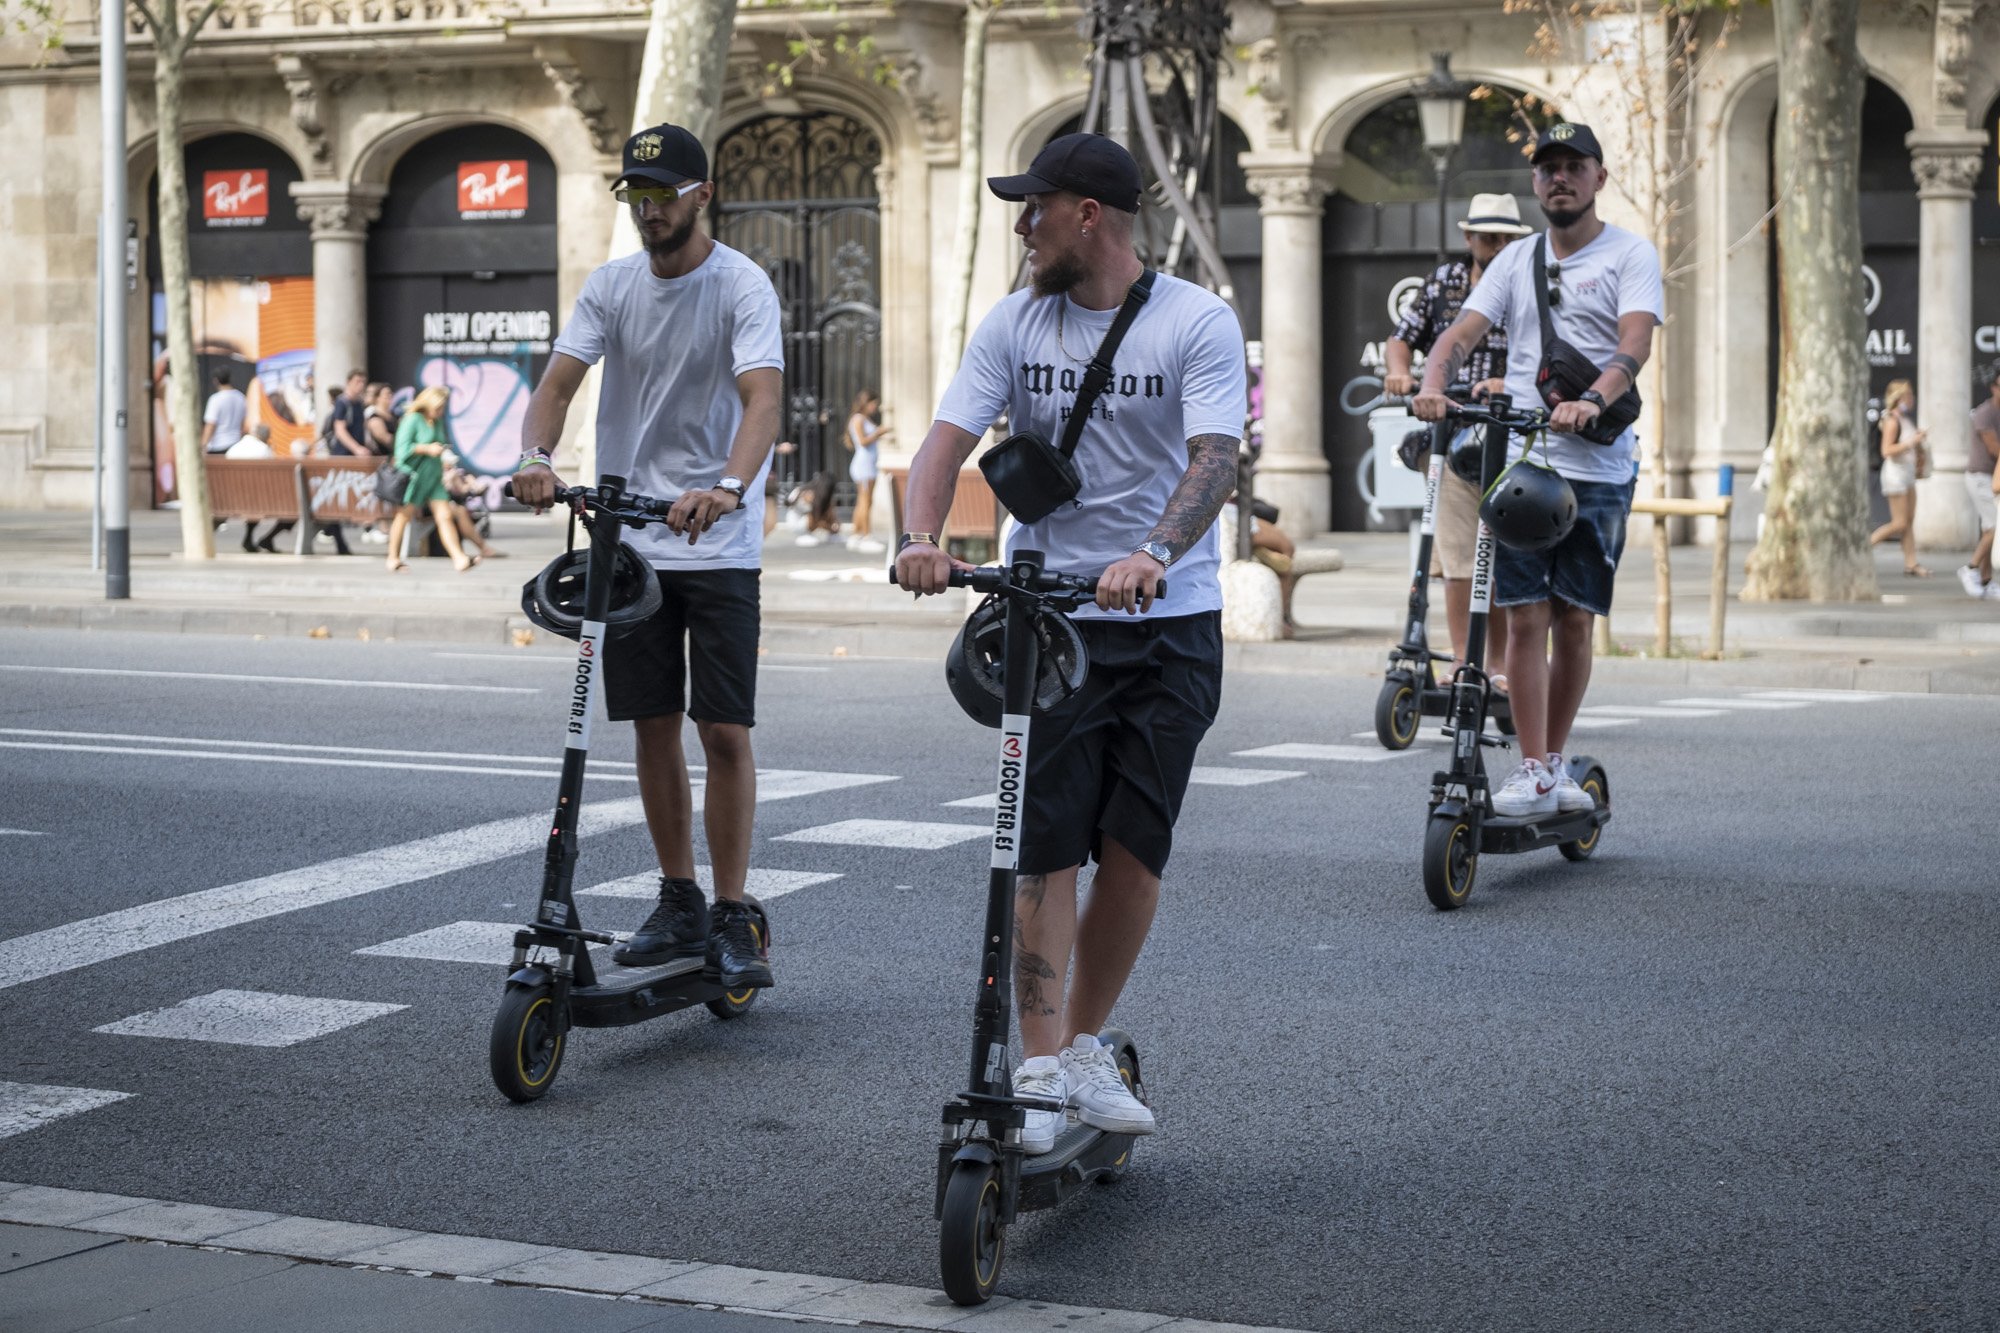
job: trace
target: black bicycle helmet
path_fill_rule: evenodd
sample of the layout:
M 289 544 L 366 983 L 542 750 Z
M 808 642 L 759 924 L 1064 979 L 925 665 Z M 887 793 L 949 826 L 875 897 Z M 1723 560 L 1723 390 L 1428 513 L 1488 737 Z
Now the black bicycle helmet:
M 1570 482 L 1551 468 L 1524 456 L 1504 470 L 1482 500 L 1478 513 L 1498 542 L 1518 550 L 1537 551 L 1549 549 L 1566 538 L 1576 519 L 1576 499 Z
M 536 625 L 554 634 L 574 640 L 580 638 L 586 596 L 588 549 L 576 549 L 556 558 L 523 586 L 521 603 L 524 614 Z M 662 598 L 657 577 L 644 557 L 629 543 L 620 541 L 614 565 L 610 603 L 604 621 L 614 636 L 651 617 L 660 607 Z
M 1481 482 L 1483 456 L 1483 428 L 1459 432 L 1454 438 L 1447 451 L 1447 464 L 1451 471 L 1476 488 Z
M 1002 722 L 1005 607 L 998 597 L 988 597 L 967 620 L 947 653 L 946 676 L 949 690 L 967 715 L 982 725 L 997 729 Z M 1040 667 L 1031 711 L 1044 714 L 1080 690 L 1088 671 L 1087 651 L 1078 630 L 1068 617 L 1051 609 L 1033 612 L 1029 620 L 1040 640 Z

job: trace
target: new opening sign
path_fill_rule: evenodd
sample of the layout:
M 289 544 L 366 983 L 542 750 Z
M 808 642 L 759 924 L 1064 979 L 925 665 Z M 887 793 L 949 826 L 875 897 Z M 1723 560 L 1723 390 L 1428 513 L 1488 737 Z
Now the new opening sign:
M 206 171 L 203 177 L 203 218 L 207 227 L 260 227 L 267 223 L 270 205 L 269 174 L 265 169 Z
M 528 206 L 528 183 L 526 160 L 500 160 L 495 161 L 461 162 L 458 168 L 458 209 L 461 220 L 495 220 L 518 219 L 524 216 Z

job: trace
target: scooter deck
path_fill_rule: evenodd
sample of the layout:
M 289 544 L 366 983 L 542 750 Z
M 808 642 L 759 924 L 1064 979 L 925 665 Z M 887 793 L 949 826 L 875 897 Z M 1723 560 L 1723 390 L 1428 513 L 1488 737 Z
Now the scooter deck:
M 1588 811 L 1529 817 L 1494 816 L 1481 822 L 1480 852 L 1504 854 L 1528 851 L 1586 839 L 1609 822 L 1612 813 L 1608 807 L 1599 807 Z
M 636 1023 L 669 1011 L 707 1002 L 723 996 L 721 985 L 703 978 L 704 957 L 697 956 L 634 969 L 611 963 L 597 972 L 597 984 L 570 990 L 571 1021 L 579 1027 L 606 1027 Z
M 1120 1176 L 1129 1164 L 1136 1136 L 1113 1133 L 1073 1121 L 1066 1126 L 1049 1152 L 1022 1159 L 1017 1209 L 1024 1212 L 1056 1207 L 1074 1191 L 1095 1180 Z

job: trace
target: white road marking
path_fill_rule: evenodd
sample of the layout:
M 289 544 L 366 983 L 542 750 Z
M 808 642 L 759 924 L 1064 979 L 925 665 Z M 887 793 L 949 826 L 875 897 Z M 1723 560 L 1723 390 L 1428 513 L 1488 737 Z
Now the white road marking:
M 779 841 L 929 850 L 936 850 L 991 835 L 989 826 L 899 820 L 851 819 L 794 832 L 771 839 Z
M 355 955 L 405 958 L 458 963 L 473 963 L 500 966 L 510 957 L 516 932 L 525 927 L 525 922 L 495 922 L 462 920 L 393 940 L 354 950 Z
M 61 1086 L 0 1082 L 0 1138 L 26 1132 L 66 1116 L 83 1112 L 128 1098 L 134 1094 L 121 1092 Z
M 179 759 L 200 759 L 252 763 L 361 768 L 402 771 L 441 772 L 475 776 L 509 776 L 547 779 L 558 776 L 556 769 L 518 769 L 380 760 L 346 759 L 322 756 L 271 754 L 68 743 L 0 740 L 0 748 L 31 750 L 149 756 Z M 586 779 L 636 782 L 636 773 L 586 771 Z
M 0 990 L 240 924 L 342 900 L 483 865 L 545 846 L 549 826 L 547 814 L 536 813 L 503 819 L 258 878 L 149 903 L 0 941 Z M 758 803 L 895 780 L 892 776 L 797 770 L 768 770 L 759 773 Z M 645 817 L 638 797 L 583 805 L 579 832 L 584 836 L 641 823 Z M 702 807 L 706 788 L 697 785 L 693 794 L 695 811 Z
M 1603 716 L 1586 716 L 1580 715 L 1572 721 L 1572 730 L 1579 731 L 1601 730 L 1635 724 L 1639 719 L 1631 717 Z
M 1667 705 L 1686 705 L 1692 707 L 1743 710 L 1781 710 L 1803 708 L 1810 706 L 1806 701 L 1764 699 L 1745 697 L 1715 698 L 1700 697 L 1661 701 Z
M 96 1033 L 201 1041 L 271 1048 L 287 1047 L 407 1008 L 403 1005 L 226 989 L 93 1028 Z
M 1304 771 L 1288 770 L 1271 770 L 1216 766 L 1195 765 L 1191 768 L 1189 782 L 1194 785 L 1237 787 L 1260 785 L 1305 776 Z
M 768 902 L 802 888 L 842 878 L 841 873 L 752 868 L 746 872 L 745 890 L 761 902 Z M 576 891 L 580 894 L 620 898 L 652 900 L 657 897 L 659 881 L 658 873 L 650 871 L 606 882 Z M 696 866 L 695 877 L 704 891 L 712 894 L 714 887 L 712 866 Z
M 465 660 L 573 663 L 577 660 L 574 656 L 559 656 L 548 654 L 512 653 L 484 653 L 436 651 L 431 654 L 435 658 Z M 823 673 L 828 672 L 833 668 L 826 666 L 780 664 L 759 661 L 758 671 Z
M 1754 699 L 1785 700 L 1810 703 L 1817 702 L 1872 702 L 1890 698 L 1889 694 L 1827 689 L 1753 691 L 1745 697 Z
M 8 828 L 0 828 L 0 836 L 21 836 L 25 837 L 46 836 L 44 831 Z
M 542 692 L 538 687 L 503 687 L 434 682 L 419 682 L 337 678 L 316 678 L 223 673 L 6 664 L 0 664 L 0 670 L 36 674 L 59 674 L 178 679 L 323 686 L 339 688 L 376 688 L 414 691 L 516 694 L 534 694 Z
M 1419 732 L 1413 741 L 1436 742 L 1444 742 L 1447 738 L 1435 731 L 1420 728 Z M 1354 738 L 1380 742 L 1377 734 L 1372 728 L 1351 733 Z
M 431 760 L 449 760 L 536 764 L 544 763 L 558 769 L 564 760 L 560 753 L 545 756 L 395 749 L 243 740 L 227 738 L 170 736 L 152 734 L 104 733 L 31 728 L 0 727 L 0 735 L 71 740 L 141 742 L 172 746 L 217 746 L 259 750 Z M 589 762 L 594 766 L 631 769 L 633 762 L 593 758 Z
M 1305 760 L 1356 763 L 1375 763 L 1407 756 L 1411 751 L 1389 751 L 1376 747 L 1366 747 L 1290 742 L 1233 752 L 1233 757 Z
M 1724 715 L 1724 709 L 1679 708 L 1642 705 L 1621 705 L 1607 704 L 1586 706 L 1580 710 L 1579 716 L 1589 715 L 1595 716 L 1666 719 L 1712 717 Z
M 942 803 L 942 808 L 976 809 L 991 810 L 997 808 L 997 793 L 986 793 Z

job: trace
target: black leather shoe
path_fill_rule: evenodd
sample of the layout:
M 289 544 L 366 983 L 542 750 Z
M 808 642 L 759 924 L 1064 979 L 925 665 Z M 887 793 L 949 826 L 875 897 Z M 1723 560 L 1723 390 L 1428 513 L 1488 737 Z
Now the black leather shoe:
M 709 912 L 701 888 L 693 881 L 662 876 L 659 903 L 632 938 L 614 951 L 613 958 L 620 965 L 632 967 L 659 965 L 683 958 L 701 957 L 708 951 L 710 928 Z
M 756 916 L 746 903 L 718 898 L 713 908 L 704 976 L 730 990 L 773 987 L 776 983 L 768 959 L 768 951 L 755 926 Z

